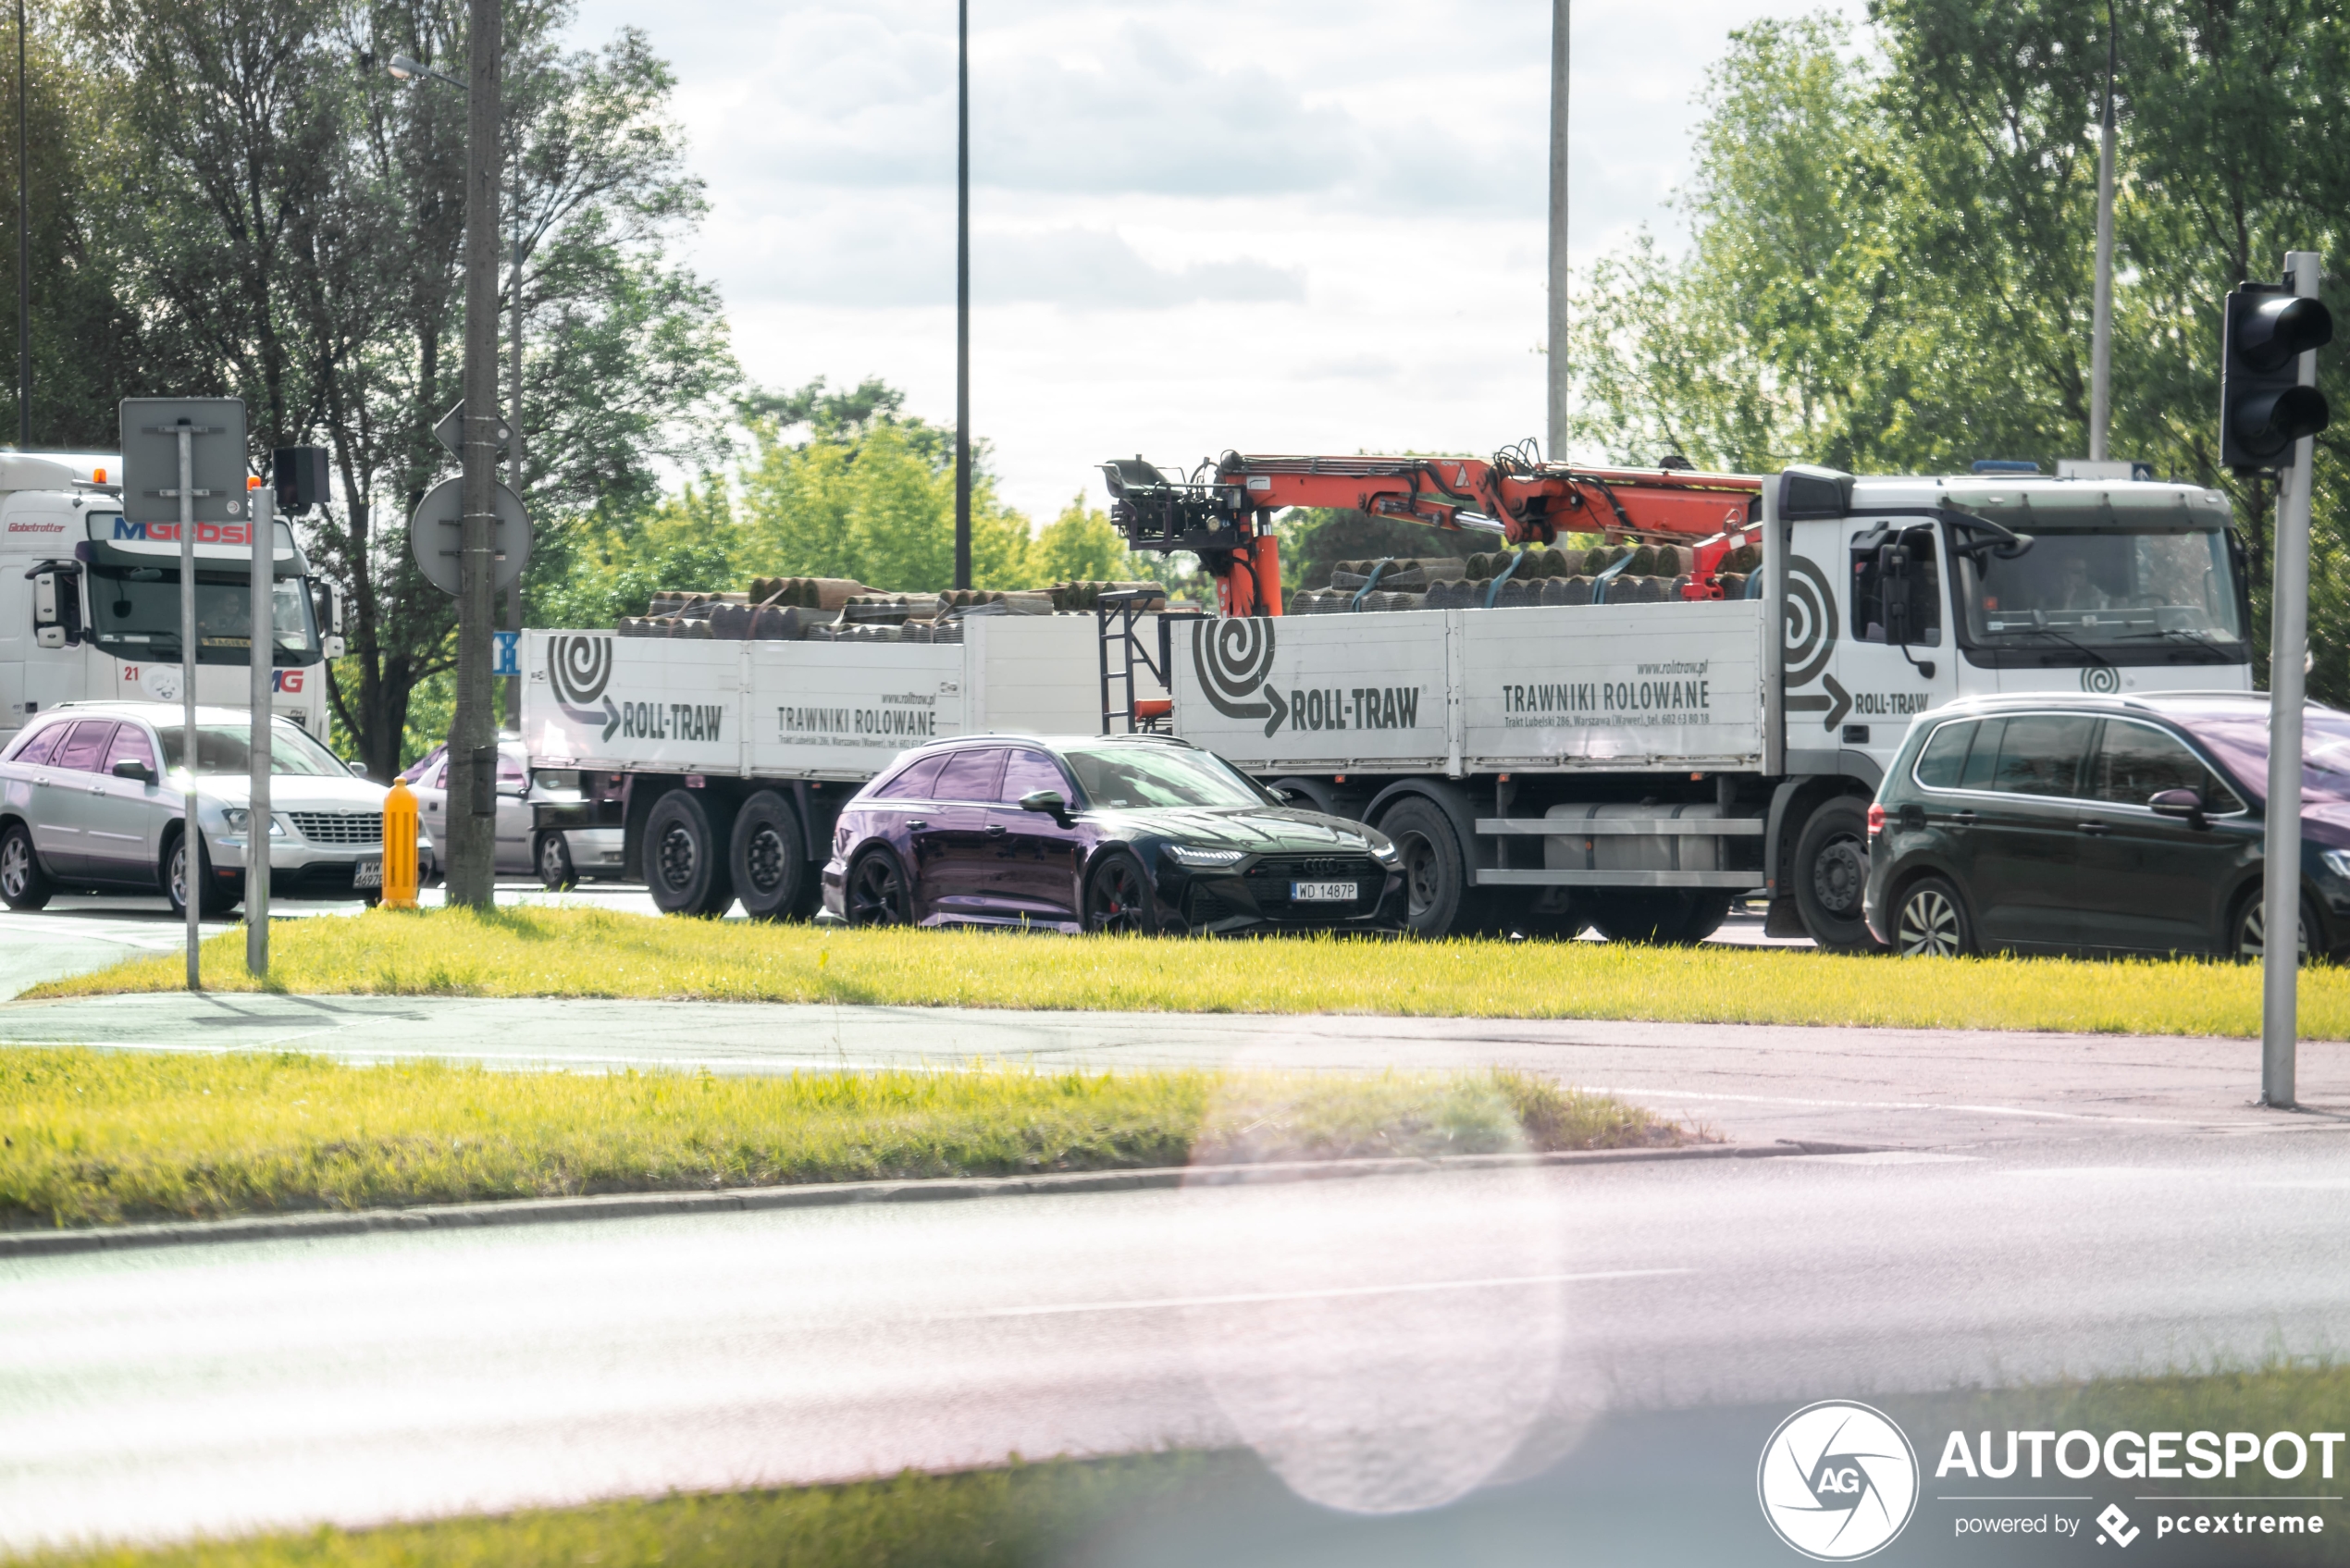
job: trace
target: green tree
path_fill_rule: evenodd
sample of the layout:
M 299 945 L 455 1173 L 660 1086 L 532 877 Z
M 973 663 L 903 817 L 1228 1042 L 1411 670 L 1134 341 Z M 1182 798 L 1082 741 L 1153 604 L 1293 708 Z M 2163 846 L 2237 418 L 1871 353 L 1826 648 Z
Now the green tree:
M 1985 456 L 2053 460 L 2086 453 L 2097 111 L 2105 60 L 2105 6 L 2092 0 L 1874 0 L 1875 53 L 1862 54 L 1833 18 L 1762 23 L 1741 31 L 1707 81 L 1695 177 L 1678 199 L 1693 231 L 1687 255 L 1668 258 L 1644 239 L 1603 260 L 1577 298 L 1578 445 L 1633 462 L 1680 451 L 1704 465 L 1755 471 L 1799 460 L 1873 472 L 1953 472 Z M 2265 639 L 2270 485 L 2216 469 L 2216 377 L 2221 295 L 2245 278 L 2272 277 L 2288 247 L 2340 254 L 2350 239 L 2350 173 L 2331 152 L 2350 121 L 2338 84 L 2350 62 L 2350 20 L 2336 7 L 2232 0 L 2157 0 L 2122 7 L 2112 451 L 2232 494 L 2253 562 L 2256 636 Z M 2350 429 L 2319 438 L 2312 586 L 2313 696 L 2350 699 L 2350 512 L 2339 476 Z M 2324 382 L 2339 402 L 2340 356 L 2320 356 Z
M 1087 506 L 1082 490 L 1061 512 L 1039 532 L 1029 549 L 1027 569 L 1033 585 L 1041 586 L 1063 580 L 1127 580 L 1131 569 L 1123 537 L 1111 523 L 1106 512 Z

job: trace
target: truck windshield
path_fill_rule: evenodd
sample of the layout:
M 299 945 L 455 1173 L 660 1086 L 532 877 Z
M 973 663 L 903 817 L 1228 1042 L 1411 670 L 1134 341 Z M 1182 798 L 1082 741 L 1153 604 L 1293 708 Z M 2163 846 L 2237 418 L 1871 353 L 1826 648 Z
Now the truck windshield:
M 271 725 L 271 773 L 277 775 L 349 777 L 349 770 L 330 753 L 305 734 L 287 723 L 278 722 Z M 199 724 L 197 731 L 199 774 L 244 774 L 250 772 L 250 734 L 247 725 Z M 185 755 L 185 730 L 179 723 L 159 723 L 155 726 L 163 742 L 167 771 L 181 768 Z
M 2059 655 L 2058 662 L 2242 662 L 2249 657 L 2240 619 L 2236 575 L 2224 528 L 2225 513 L 2179 506 L 2112 504 L 2093 491 L 2062 497 L 2031 496 L 2021 504 L 1960 506 L 1950 528 L 1961 628 L 1971 648 Z M 1966 525 L 1972 514 L 2034 539 L 2023 553 L 2002 556 L 1995 547 L 2004 536 Z
M 99 647 L 120 657 L 178 661 L 180 653 L 179 584 L 178 567 L 99 565 L 93 567 L 89 589 L 94 635 Z M 199 663 L 247 664 L 251 639 L 250 585 L 242 574 L 215 574 L 199 569 L 195 579 Z M 315 618 L 301 577 L 278 577 L 273 586 L 273 664 L 287 666 L 314 664 L 321 657 Z

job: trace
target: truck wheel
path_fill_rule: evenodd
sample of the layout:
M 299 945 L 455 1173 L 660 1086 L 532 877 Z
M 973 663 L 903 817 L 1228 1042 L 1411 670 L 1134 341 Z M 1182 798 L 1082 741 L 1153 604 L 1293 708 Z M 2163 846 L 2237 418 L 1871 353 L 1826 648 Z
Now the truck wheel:
M 1865 925 L 1862 904 L 1868 872 L 1865 803 L 1849 796 L 1829 799 L 1812 812 L 1799 838 L 1792 872 L 1798 904 L 1812 939 L 1823 949 L 1840 952 L 1874 952 L 1878 945 Z
M 563 834 L 560 832 L 550 832 L 540 834 L 534 858 L 535 864 L 543 886 L 551 891 L 562 891 L 576 886 L 577 879 Z
M 1611 891 L 1594 895 L 1595 910 L 1593 923 L 1612 941 L 1665 945 L 1693 945 L 1713 935 L 1726 917 L 1731 895 L 1706 890 L 1651 890 Z
M 734 893 L 724 858 L 730 822 L 722 804 L 703 791 L 679 788 L 668 791 L 656 801 L 647 818 L 643 852 L 647 880 L 653 901 L 665 913 L 697 916 L 723 914 L 733 902 Z
M 44 907 L 55 892 L 54 885 L 41 866 L 26 824 L 11 823 L 0 837 L 0 896 L 12 909 L 37 910 Z
M 798 816 L 791 803 L 774 791 L 762 790 L 750 796 L 738 810 L 731 835 L 728 863 L 732 882 L 748 915 L 758 920 L 775 920 L 803 916 L 810 894 L 814 891 Z
M 1483 906 L 1470 882 L 1472 863 L 1445 812 L 1427 799 L 1406 798 L 1386 812 L 1377 826 L 1394 843 L 1402 858 L 1406 903 L 1405 926 L 1414 934 L 1433 938 L 1477 930 Z

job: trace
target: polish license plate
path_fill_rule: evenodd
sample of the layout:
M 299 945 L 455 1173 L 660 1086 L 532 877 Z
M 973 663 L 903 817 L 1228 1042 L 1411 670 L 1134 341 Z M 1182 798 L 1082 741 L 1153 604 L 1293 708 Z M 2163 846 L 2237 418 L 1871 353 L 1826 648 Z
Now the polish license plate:
M 380 889 L 383 884 L 381 860 L 360 861 L 354 865 L 353 884 L 354 889 Z
M 1292 882 L 1291 895 L 1292 902 L 1329 902 L 1350 903 L 1358 897 L 1358 884 L 1352 882 Z

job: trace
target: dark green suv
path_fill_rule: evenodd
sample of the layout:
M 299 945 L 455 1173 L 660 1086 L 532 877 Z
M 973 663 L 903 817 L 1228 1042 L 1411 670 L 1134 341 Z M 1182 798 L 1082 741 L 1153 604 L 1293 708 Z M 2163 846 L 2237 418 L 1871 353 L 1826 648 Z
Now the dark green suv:
M 2261 694 L 2196 693 L 2135 697 L 2021 696 L 1961 700 L 1917 719 L 1869 811 L 1870 868 L 1864 918 L 1876 937 L 1906 956 L 1996 952 L 2257 956 L 2263 945 L 2261 885 L 2269 700 Z M 2305 719 L 2302 944 L 2329 957 L 2350 936 L 2350 715 L 2311 705 Z

